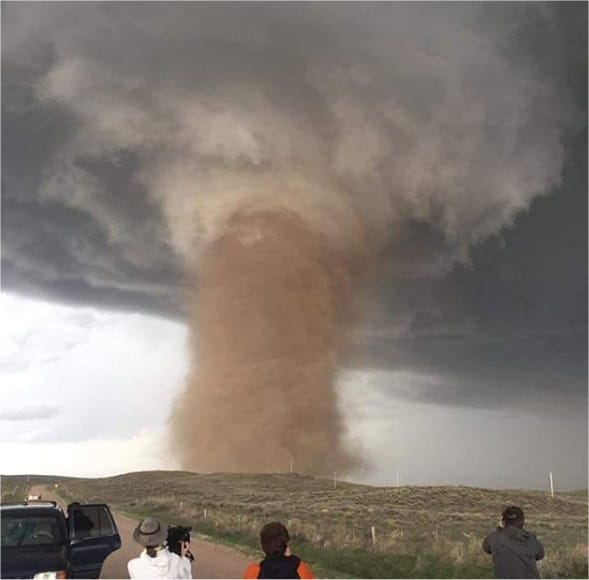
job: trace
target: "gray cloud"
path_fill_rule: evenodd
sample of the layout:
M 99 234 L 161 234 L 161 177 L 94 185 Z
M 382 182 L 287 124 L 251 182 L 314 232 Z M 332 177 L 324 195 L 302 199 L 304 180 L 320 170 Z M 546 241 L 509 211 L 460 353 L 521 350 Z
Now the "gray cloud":
M 384 374 L 378 388 L 406 399 L 461 407 L 496 408 L 507 406 L 523 411 L 538 413 L 553 412 L 555 408 L 566 409 L 568 413 L 586 415 L 587 401 L 586 364 L 587 343 L 585 331 L 567 332 L 561 334 L 515 333 L 505 332 L 499 335 L 464 334 L 394 338 L 367 338 L 360 346 L 356 366 L 387 370 L 391 372 L 420 373 L 416 379 L 411 381 L 411 388 L 397 391 L 394 383 Z
M 443 375 L 445 388 L 427 389 L 420 395 L 426 400 L 477 405 L 514 402 L 517 392 L 560 393 L 575 400 L 582 395 L 586 340 L 586 5 L 446 4 L 146 4 L 122 3 L 86 4 L 3 4 L 2 9 L 3 166 L 2 259 L 4 287 L 33 295 L 182 316 L 187 251 L 221 230 L 227 212 L 244 201 L 240 194 L 228 195 L 225 188 L 260 183 L 257 202 L 284 205 L 333 228 L 345 245 L 349 216 L 360 216 L 376 240 L 377 278 L 364 306 L 370 339 L 361 345 L 354 361 L 377 368 L 418 369 Z M 301 193 L 295 184 L 301 175 L 324 195 Z M 274 190 L 277 183 L 285 185 L 285 196 L 270 200 L 264 187 Z
M 330 6 L 234 5 L 229 9 L 203 5 L 146 5 L 139 19 L 133 4 L 77 6 L 7 6 L 4 57 L 10 75 L 7 82 L 20 101 L 22 91 L 40 108 L 58 110 L 68 119 L 43 167 L 36 191 L 44 202 L 53 201 L 90 214 L 114 249 L 132 264 L 147 266 L 156 261 L 149 244 L 166 236 L 154 223 L 161 205 L 174 244 L 180 251 L 221 228 L 226 212 L 240 202 L 240 194 L 228 195 L 232 174 L 238 182 L 256 181 L 260 202 L 293 205 L 310 219 L 315 213 L 346 219 L 346 211 L 359 212 L 374 230 L 396 228 L 412 217 L 438 225 L 447 241 L 446 255 L 463 255 L 468 245 L 507 223 L 538 194 L 559 181 L 562 155 L 559 133 L 570 123 L 570 97 L 548 78 L 513 58 L 512 35 L 532 15 L 544 29 L 552 25 L 552 12 L 512 10 L 507 31 L 504 11 L 467 5 L 450 9 L 433 5 L 373 5 L 369 11 L 354 5 Z M 302 177 L 322 188 L 321 199 L 291 200 L 302 193 L 291 183 Z M 267 200 L 262 190 L 269 186 L 277 196 L 274 175 L 278 172 L 287 192 L 283 198 Z M 16 66 L 26 54 L 37 55 L 45 47 L 45 66 Z M 559 29 L 551 36 L 559 43 Z

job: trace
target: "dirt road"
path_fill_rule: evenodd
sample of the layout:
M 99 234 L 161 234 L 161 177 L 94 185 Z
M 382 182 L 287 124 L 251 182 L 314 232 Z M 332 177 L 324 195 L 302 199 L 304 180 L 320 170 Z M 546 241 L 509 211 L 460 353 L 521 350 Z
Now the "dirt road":
M 202 540 L 193 539 L 191 551 L 196 556 L 192 566 L 193 577 L 198 579 L 241 578 L 246 566 L 252 561 L 238 551 L 225 546 Z M 105 560 L 102 570 L 101 578 L 109 579 L 122 578 L 128 578 L 127 563 L 131 558 L 137 557 L 141 550 L 140 546 L 133 541 L 132 533 L 138 522 L 135 520 L 117 512 L 113 512 L 114 517 L 121 537 L 122 545 L 120 549 L 113 553 Z M 42 486 L 33 486 L 30 493 L 42 495 L 43 499 L 56 501 L 65 508 L 65 503 L 52 489 Z

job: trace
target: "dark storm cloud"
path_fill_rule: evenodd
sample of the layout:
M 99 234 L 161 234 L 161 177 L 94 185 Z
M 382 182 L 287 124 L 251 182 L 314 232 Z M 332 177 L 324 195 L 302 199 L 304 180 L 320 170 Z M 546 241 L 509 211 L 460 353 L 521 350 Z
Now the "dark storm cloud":
M 397 395 L 427 402 L 486 408 L 510 404 L 513 408 L 547 411 L 558 406 L 586 415 L 587 401 L 587 136 L 585 131 L 567 142 L 567 161 L 564 168 L 562 186 L 532 203 L 530 210 L 519 215 L 514 225 L 472 248 L 469 264 L 458 263 L 443 277 L 418 278 L 406 275 L 406 271 L 392 267 L 381 274 L 378 312 L 372 313 L 374 326 L 380 326 L 380 332 L 359 336 L 355 362 L 359 366 L 396 371 L 416 370 L 442 379 L 437 382 L 425 381 Z M 418 234 L 423 244 L 437 245 L 441 236 L 423 224 L 414 226 L 407 238 L 414 252 L 425 251 L 410 238 Z M 379 389 L 392 391 L 393 387 L 386 379 L 379 383 Z M 397 248 L 390 255 L 414 256 Z
M 463 334 L 415 337 L 398 339 L 372 338 L 359 347 L 358 357 L 362 365 L 394 373 L 420 373 L 410 381 L 411 388 L 398 390 L 393 376 L 382 374 L 377 382 L 378 389 L 406 399 L 438 404 L 486 409 L 508 406 L 521 411 L 546 413 L 558 408 L 586 415 L 587 393 L 586 375 L 587 367 L 587 343 L 585 331 L 568 331 L 563 333 L 541 334 L 506 332 L 492 336 L 478 334 L 469 336 Z
M 512 227 L 501 229 L 498 234 L 472 246 L 467 263 L 457 263 L 443 276 L 415 275 L 415 271 L 404 266 L 405 260 L 420 262 L 420 254 L 435 255 L 435 247 L 443 254 L 443 235 L 426 224 L 415 224 L 401 245 L 389 249 L 390 261 L 380 269 L 378 286 L 379 302 L 388 304 L 389 319 L 383 320 L 381 310 L 377 313 L 384 326 L 391 324 L 408 332 L 435 334 L 448 331 L 454 333 L 464 329 L 501 332 L 502 327 L 530 331 L 557 330 L 586 328 L 587 315 L 587 154 L 586 131 L 568 142 L 562 186 L 535 200 L 528 211 L 520 212 Z
M 143 251 L 152 250 L 151 259 L 159 254 L 160 260 L 144 265 L 128 258 L 128 249 L 109 242 L 104 232 L 92 218 L 90 214 L 49 202 L 41 205 L 32 201 L 18 201 L 5 198 L 2 209 L 2 232 L 3 238 L 2 271 L 4 288 L 17 290 L 31 295 L 75 303 L 92 303 L 115 308 L 148 310 L 177 317 L 181 312 L 182 276 L 171 251 L 155 239 L 138 248 Z M 132 229 L 136 225 L 131 222 L 126 225 Z
M 364 217 L 379 238 L 376 285 L 365 308 L 368 325 L 381 331 L 362 343 L 357 364 L 383 368 L 410 368 L 443 375 L 446 387 L 418 395 L 429 401 L 486 405 L 489 400 L 514 401 L 515 392 L 581 394 L 584 389 L 587 261 L 586 246 L 586 5 L 517 3 L 444 5 L 424 4 L 161 4 L 113 3 L 65 4 L 2 3 L 2 269 L 4 288 L 54 299 L 183 315 L 184 248 L 219 224 L 204 220 L 194 229 L 193 208 L 173 192 L 201 179 L 207 204 L 218 183 L 209 176 L 230 170 L 247 183 L 308 144 L 308 156 L 295 160 L 321 174 L 324 150 L 332 154 L 330 170 L 349 193 L 353 210 Z
M 20 69 L 11 63 L 3 67 L 2 159 L 2 267 L 4 288 L 70 302 L 95 303 L 119 308 L 144 309 L 175 315 L 181 311 L 179 293 L 182 275 L 174 253 L 166 242 L 161 216 L 155 207 L 149 205 L 140 186 L 129 182 L 134 160 L 123 152 L 113 161 L 85 158 L 78 161 L 87 174 L 96 176 L 102 187 L 100 206 L 120 228 L 129 233 L 126 239 L 113 241 L 91 211 L 70 206 L 61 200 L 45 199 L 39 193 L 56 154 L 76 130 L 76 118 L 63 107 L 39 104 L 33 93 L 39 75 L 47 72 L 46 67 L 38 66 L 33 71 Z

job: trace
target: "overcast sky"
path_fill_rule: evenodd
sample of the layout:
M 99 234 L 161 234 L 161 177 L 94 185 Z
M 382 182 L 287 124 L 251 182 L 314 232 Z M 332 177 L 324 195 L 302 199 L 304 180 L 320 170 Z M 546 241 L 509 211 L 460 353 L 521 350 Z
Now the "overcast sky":
M 375 231 L 375 270 L 361 301 L 361 323 L 353 330 L 351 353 L 338 378 L 338 394 L 351 445 L 362 447 L 370 465 L 354 479 L 381 484 L 395 483 L 397 471 L 403 483 L 449 483 L 501 487 L 546 487 L 548 470 L 553 470 L 557 487 L 587 487 L 587 4 L 364 4 L 263 4 L 2 3 L 2 389 L 0 396 L 1 472 L 106 475 L 139 469 L 176 467 L 165 450 L 166 421 L 189 366 L 184 296 L 191 277 L 186 274 L 186 248 L 205 243 L 231 200 L 215 196 L 221 176 L 252 177 L 292 160 L 340 185 L 346 194 L 329 199 L 329 204 L 345 203 Z M 181 213 L 203 213 L 200 233 L 186 232 Z M 199 186 L 185 196 L 174 189 L 188 178 Z

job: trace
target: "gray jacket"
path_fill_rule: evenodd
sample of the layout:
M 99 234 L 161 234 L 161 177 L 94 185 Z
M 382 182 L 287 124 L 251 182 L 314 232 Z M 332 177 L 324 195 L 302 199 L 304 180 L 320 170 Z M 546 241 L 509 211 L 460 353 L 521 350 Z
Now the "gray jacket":
M 521 578 L 540 578 L 536 562 L 544 557 L 544 549 L 533 533 L 522 528 L 511 527 L 499 528 L 495 531 L 490 533 L 484 541 L 482 547 L 484 551 L 492 555 L 493 562 L 496 578 L 506 579 Z

